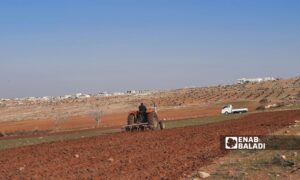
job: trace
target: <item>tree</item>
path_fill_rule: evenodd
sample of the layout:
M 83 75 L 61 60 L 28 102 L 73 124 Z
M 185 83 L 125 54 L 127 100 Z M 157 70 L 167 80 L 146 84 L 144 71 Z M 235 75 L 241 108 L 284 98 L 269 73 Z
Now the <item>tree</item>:
M 57 131 L 62 124 L 66 121 L 69 115 L 69 113 L 67 112 L 63 112 L 57 109 L 53 108 L 52 107 L 53 122 L 54 120 L 55 131 Z
M 101 122 L 102 118 L 104 114 L 103 108 L 102 108 L 98 105 L 97 104 L 95 110 L 90 113 L 90 114 L 94 119 L 96 121 L 96 125 L 95 128 L 98 128 Z

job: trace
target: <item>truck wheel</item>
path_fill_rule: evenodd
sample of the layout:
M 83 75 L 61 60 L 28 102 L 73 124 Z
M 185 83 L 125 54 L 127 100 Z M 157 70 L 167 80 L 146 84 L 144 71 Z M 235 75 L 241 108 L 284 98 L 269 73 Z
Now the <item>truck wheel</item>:
M 225 111 L 225 115 L 228 115 L 230 113 L 226 112 Z

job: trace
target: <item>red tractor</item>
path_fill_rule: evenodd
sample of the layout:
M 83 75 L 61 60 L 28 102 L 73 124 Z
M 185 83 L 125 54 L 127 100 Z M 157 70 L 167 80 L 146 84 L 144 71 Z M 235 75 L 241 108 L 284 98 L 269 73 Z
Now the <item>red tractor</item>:
M 129 113 L 128 118 L 127 125 L 123 128 L 127 131 L 143 131 L 147 129 L 155 130 L 159 129 L 161 130 L 165 128 L 165 125 L 163 121 L 159 120 L 157 113 L 153 110 L 149 109 L 146 113 L 143 113 L 139 111 L 134 111 Z

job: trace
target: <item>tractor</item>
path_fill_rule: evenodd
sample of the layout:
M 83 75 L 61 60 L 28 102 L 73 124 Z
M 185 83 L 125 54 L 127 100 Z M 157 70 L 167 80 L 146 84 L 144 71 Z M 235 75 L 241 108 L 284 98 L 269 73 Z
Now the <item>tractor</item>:
M 165 128 L 165 125 L 163 121 L 159 120 L 157 113 L 154 110 L 150 109 L 144 113 L 137 111 L 130 112 L 128 115 L 127 124 L 128 125 L 124 126 L 125 131 L 144 131 L 148 129 L 153 130 L 161 130 Z

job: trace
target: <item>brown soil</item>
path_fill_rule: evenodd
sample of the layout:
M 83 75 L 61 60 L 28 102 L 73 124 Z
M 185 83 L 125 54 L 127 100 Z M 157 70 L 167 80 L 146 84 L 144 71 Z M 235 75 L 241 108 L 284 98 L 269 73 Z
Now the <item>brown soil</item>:
M 182 177 L 196 170 L 200 167 L 211 162 L 215 158 L 222 156 L 226 153 L 220 149 L 220 135 L 238 134 L 257 135 L 262 135 L 270 133 L 288 125 L 296 120 L 300 118 L 300 110 L 294 110 L 288 111 L 268 112 L 250 115 L 239 119 L 198 126 L 166 130 L 162 131 L 152 131 L 140 133 L 122 133 L 107 136 L 88 138 L 77 140 L 30 146 L 15 149 L 1 150 L 0 162 L 2 167 L 0 171 L 0 179 L 88 179 L 92 178 L 97 179 L 142 179 L 149 178 L 153 179 L 162 178 L 173 179 Z
M 218 107 L 204 107 L 193 106 L 189 107 L 182 107 L 171 109 L 160 110 L 159 115 L 160 119 L 172 120 L 177 119 L 183 119 L 215 115 L 219 114 L 220 108 Z M 42 131 L 43 130 L 50 130 L 55 129 L 54 121 L 51 119 L 36 119 L 32 120 L 16 121 L 12 121 L 4 122 L 0 123 L 0 127 L 1 131 L 6 132 L 27 131 L 38 130 Z M 88 116 L 75 116 L 69 118 L 57 128 L 61 129 L 59 130 L 78 129 L 87 128 L 91 128 L 95 127 L 96 122 L 92 117 Z M 127 123 L 127 118 L 128 112 L 122 112 L 120 113 L 114 113 L 108 114 L 104 116 L 101 122 L 101 127 L 107 127 L 122 126 Z

